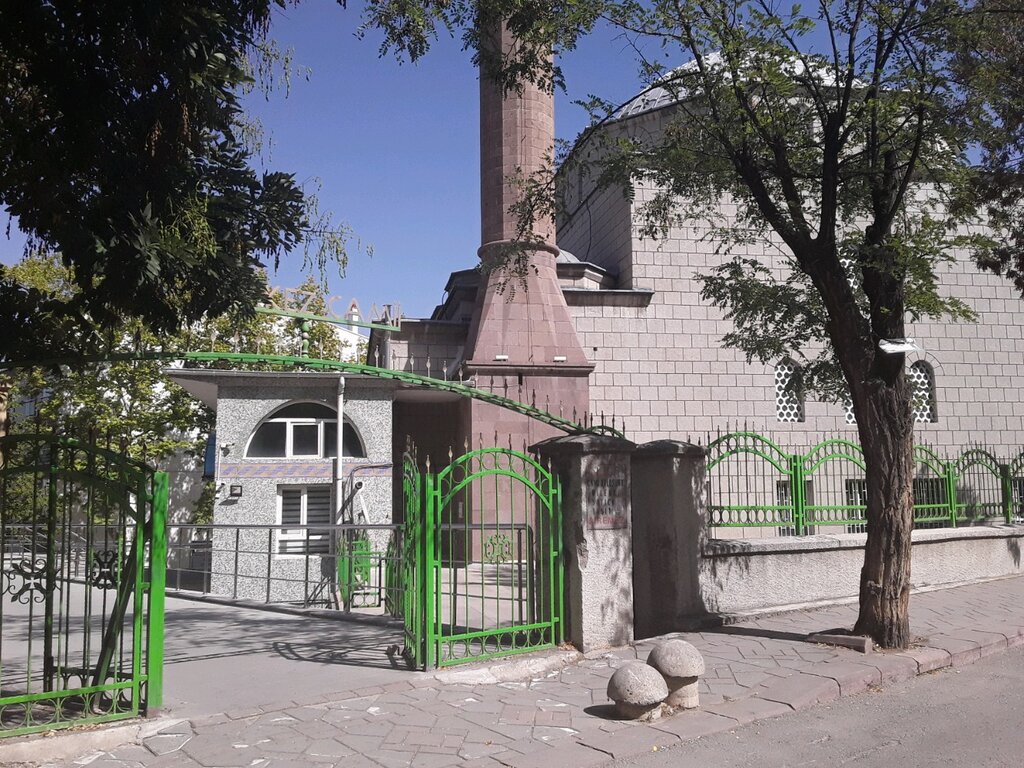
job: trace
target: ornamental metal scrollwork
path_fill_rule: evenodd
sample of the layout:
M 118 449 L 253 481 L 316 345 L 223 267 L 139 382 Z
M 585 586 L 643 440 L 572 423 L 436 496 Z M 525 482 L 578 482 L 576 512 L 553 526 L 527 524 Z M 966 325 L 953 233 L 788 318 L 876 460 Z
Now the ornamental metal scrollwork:
M 23 604 L 42 602 L 45 598 L 46 593 L 53 591 L 56 585 L 54 579 L 50 578 L 47 570 L 45 557 L 24 558 L 13 563 L 8 571 L 4 571 L 3 592 L 11 595 L 11 602 L 17 602 Z
M 507 562 L 511 560 L 513 555 L 513 545 L 511 540 L 503 533 L 499 533 L 491 536 L 485 541 L 483 554 L 485 562 L 492 564 L 499 564 Z
M 114 550 L 97 550 L 93 554 L 90 570 L 89 584 L 103 590 L 115 589 L 117 585 L 117 560 L 118 552 Z

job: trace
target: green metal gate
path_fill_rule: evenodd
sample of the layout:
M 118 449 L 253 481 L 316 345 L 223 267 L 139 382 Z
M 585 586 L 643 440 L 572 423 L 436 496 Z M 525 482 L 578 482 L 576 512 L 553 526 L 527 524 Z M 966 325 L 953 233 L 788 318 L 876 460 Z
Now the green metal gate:
M 503 448 L 486 448 L 465 453 L 436 474 L 431 472 L 428 458 L 425 474 L 415 469 L 415 458 L 407 454 L 405 478 L 406 512 L 406 593 L 411 595 L 406 614 L 406 657 L 417 667 L 444 666 L 522 653 L 555 646 L 562 641 L 564 606 L 560 483 L 556 475 L 525 453 Z
M 121 451 L 58 436 L 33 434 L 0 437 L 0 595 L 0 737 L 134 717 L 160 707 L 162 692 L 164 588 L 168 475 L 126 458 Z

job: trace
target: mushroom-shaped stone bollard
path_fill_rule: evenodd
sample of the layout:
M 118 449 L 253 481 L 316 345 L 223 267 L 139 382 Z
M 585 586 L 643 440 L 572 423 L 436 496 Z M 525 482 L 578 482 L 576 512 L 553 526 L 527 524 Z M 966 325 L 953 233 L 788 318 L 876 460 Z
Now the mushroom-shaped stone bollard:
M 699 707 L 699 690 L 698 677 L 704 673 L 705 667 L 704 661 L 699 651 L 691 644 L 680 639 L 672 639 L 656 646 L 649 654 L 647 663 L 664 677 L 669 693 L 665 703 L 674 708 L 690 709 Z
M 617 712 L 620 716 L 631 719 L 637 719 L 658 707 L 668 694 L 668 689 L 661 675 L 653 668 L 640 662 L 629 662 L 615 671 L 608 684 L 607 696 L 615 702 Z

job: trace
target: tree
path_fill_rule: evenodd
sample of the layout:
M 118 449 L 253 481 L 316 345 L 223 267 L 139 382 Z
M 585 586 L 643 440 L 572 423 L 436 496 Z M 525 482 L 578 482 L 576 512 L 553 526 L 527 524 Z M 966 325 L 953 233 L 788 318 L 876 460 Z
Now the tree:
M 954 45 L 955 55 L 953 73 L 967 97 L 968 108 L 965 121 L 971 128 L 980 152 L 979 171 L 973 178 L 963 205 L 969 209 L 983 204 L 990 221 L 1003 232 L 1005 236 L 978 251 L 978 265 L 1011 279 L 1024 295 L 1024 143 L 1024 9 L 1017 0 L 990 0 L 982 5 L 987 12 L 975 15 L 971 23 L 955 29 Z
M 81 439 L 91 433 L 99 440 L 108 441 L 118 450 L 123 442 L 125 455 L 138 460 L 154 462 L 183 450 L 199 456 L 212 422 L 212 413 L 165 378 L 161 372 L 164 362 L 149 360 L 116 360 L 51 370 L 40 368 L 19 369 L 10 373 L 12 410 L 19 415 L 12 419 L 12 432 L 48 431 L 55 430 Z M 12 278 L 43 296 L 60 301 L 73 301 L 78 290 L 68 269 L 53 255 L 36 254 L 9 268 Z M 168 349 L 181 341 L 175 337 L 159 339 L 139 321 L 132 321 L 108 332 L 107 347 L 113 353 L 127 354 L 144 349 Z
M 155 334 L 172 333 L 201 317 L 250 310 L 265 297 L 260 259 L 274 262 L 325 224 L 290 174 L 279 172 L 255 173 L 241 135 L 240 90 L 252 81 L 247 68 L 248 57 L 261 55 L 273 8 L 285 7 L 287 0 L 205 0 L 187 3 L 87 2 L 80 0 L 8 3 L 0 30 L 0 203 L 29 237 L 29 248 L 57 251 L 78 289 L 71 297 L 52 297 L 17 281 L 10 270 L 0 266 L 0 359 L 38 358 L 85 351 L 103 344 L 103 331 L 134 317 Z M 330 254 L 343 258 L 344 233 L 331 232 L 308 257 L 321 263 Z

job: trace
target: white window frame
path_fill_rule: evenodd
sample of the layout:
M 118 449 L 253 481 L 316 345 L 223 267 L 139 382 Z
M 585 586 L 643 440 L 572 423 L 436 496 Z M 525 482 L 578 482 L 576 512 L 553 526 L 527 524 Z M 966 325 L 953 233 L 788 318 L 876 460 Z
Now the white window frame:
M 325 458 L 324 433 L 324 425 L 330 423 L 337 424 L 337 419 L 295 418 L 287 418 L 279 420 L 270 419 L 265 422 L 284 422 L 286 426 L 286 435 L 285 458 Z M 317 453 L 305 454 L 297 454 L 294 450 L 294 430 L 296 426 L 317 426 Z
M 308 529 L 292 529 L 278 528 L 275 533 L 274 550 L 275 559 L 297 559 L 312 556 L 329 556 L 331 532 L 310 536 Z M 300 492 L 300 515 L 299 526 L 310 526 L 308 515 L 308 495 L 310 489 L 329 489 L 329 509 L 334 510 L 333 486 L 329 484 L 283 484 L 277 486 L 276 521 L 277 526 L 286 525 L 283 521 L 283 504 L 285 493 L 291 491 Z M 298 542 L 305 545 L 300 552 L 283 552 L 281 546 L 290 542 Z M 310 551 L 310 542 L 325 542 L 324 551 Z M 324 525 L 330 525 L 334 520 L 330 520 Z
M 334 418 L 298 417 L 269 417 L 260 421 L 247 440 L 243 456 L 247 459 L 264 460 L 303 459 L 333 459 L 329 450 L 335 446 L 325 446 L 325 425 L 333 424 L 338 425 L 336 411 Z M 283 423 L 285 427 L 285 456 L 267 457 L 250 456 L 251 443 L 261 428 L 268 423 Z M 294 449 L 294 426 L 314 425 L 318 427 L 317 437 L 318 451 L 314 454 L 295 454 Z M 354 425 L 347 419 L 343 419 L 340 429 L 344 432 L 345 425 L 351 426 L 359 447 L 365 456 L 366 452 L 365 443 Z M 332 407 L 324 403 L 315 401 L 294 401 L 278 408 L 273 412 L 279 412 L 292 405 L 311 404 L 322 406 L 334 411 Z M 364 458 L 347 455 L 342 458 Z

